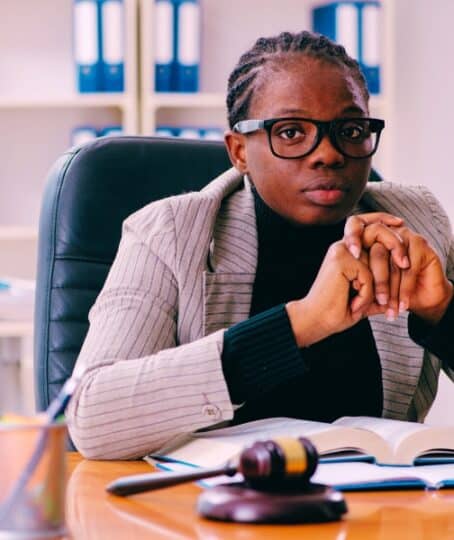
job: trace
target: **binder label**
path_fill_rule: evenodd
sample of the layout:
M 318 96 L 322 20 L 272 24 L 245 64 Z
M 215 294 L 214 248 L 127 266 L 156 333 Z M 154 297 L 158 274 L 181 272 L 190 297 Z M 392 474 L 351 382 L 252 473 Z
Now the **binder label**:
M 94 65 L 98 60 L 98 48 L 97 37 L 98 33 L 97 20 L 97 8 L 95 3 L 87 1 L 76 2 L 74 9 L 74 27 L 75 31 L 74 42 L 74 52 L 76 63 L 83 65 Z
M 379 5 L 364 5 L 362 12 L 362 21 L 363 29 L 362 34 L 363 38 L 362 49 L 362 60 L 364 65 L 375 67 L 379 65 L 380 59 L 379 18 Z
M 199 8 L 197 4 L 190 2 L 184 2 L 179 9 L 179 24 L 178 47 L 178 60 L 183 65 L 194 65 L 199 63 L 200 56 L 199 43 L 200 30 L 199 29 Z
M 347 53 L 354 59 L 359 60 L 358 39 L 358 33 L 359 23 L 358 16 L 359 14 L 356 5 L 352 4 L 343 4 L 336 7 L 337 14 L 336 21 L 336 41 L 345 47 Z
M 155 38 L 154 42 L 155 52 L 155 60 L 157 64 L 169 64 L 173 59 L 173 11 L 171 3 L 168 1 L 158 1 L 155 6 L 155 16 L 157 23 L 154 29 Z
M 111 1 L 105 2 L 102 7 L 103 33 L 102 37 L 103 41 L 103 57 L 105 62 L 109 64 L 120 64 L 123 60 L 123 43 L 124 39 L 123 32 L 123 7 L 121 2 L 115 0 Z

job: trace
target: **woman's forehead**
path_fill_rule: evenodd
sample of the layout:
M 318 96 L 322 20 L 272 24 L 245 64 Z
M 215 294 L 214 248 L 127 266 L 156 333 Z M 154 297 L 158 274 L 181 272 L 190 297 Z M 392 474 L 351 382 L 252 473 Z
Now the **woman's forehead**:
M 265 63 L 255 82 L 250 110 L 251 117 L 255 114 L 273 114 L 283 108 L 290 110 L 300 110 L 309 115 L 320 115 L 324 110 L 331 115 L 340 113 L 344 110 L 356 109 L 360 112 L 367 113 L 368 107 L 364 90 L 348 66 L 299 54 L 295 54 Z

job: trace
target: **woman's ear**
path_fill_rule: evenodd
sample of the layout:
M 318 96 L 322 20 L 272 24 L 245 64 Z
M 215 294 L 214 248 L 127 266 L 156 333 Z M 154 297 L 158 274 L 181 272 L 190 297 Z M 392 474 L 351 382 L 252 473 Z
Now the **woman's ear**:
M 229 130 L 225 133 L 224 138 L 225 143 L 230 160 L 232 164 L 237 170 L 243 174 L 248 173 L 247 164 L 245 144 L 246 140 L 244 135 Z

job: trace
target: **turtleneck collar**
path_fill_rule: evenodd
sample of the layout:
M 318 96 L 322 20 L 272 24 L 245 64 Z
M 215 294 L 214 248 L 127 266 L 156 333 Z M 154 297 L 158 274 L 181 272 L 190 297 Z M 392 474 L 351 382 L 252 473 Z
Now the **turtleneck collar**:
M 304 242 L 305 250 L 306 255 L 309 252 L 325 253 L 329 245 L 342 238 L 345 224 L 345 219 L 338 223 L 331 225 L 299 225 L 288 220 L 270 208 L 260 196 L 254 187 L 252 190 L 254 196 L 256 216 L 260 250 L 263 254 L 269 252 L 281 256 L 282 253 L 288 251 L 289 247 L 295 248 L 295 243 L 299 243 Z

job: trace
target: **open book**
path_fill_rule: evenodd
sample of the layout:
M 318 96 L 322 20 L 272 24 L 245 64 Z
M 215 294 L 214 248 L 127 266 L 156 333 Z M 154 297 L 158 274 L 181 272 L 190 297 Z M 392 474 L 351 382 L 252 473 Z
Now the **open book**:
M 176 461 L 202 467 L 211 467 L 218 466 L 238 456 L 244 447 L 249 446 L 256 441 L 281 436 L 297 437 L 302 436 L 309 438 L 313 442 L 324 461 L 342 461 L 358 459 L 373 460 L 380 464 L 404 465 L 421 464 L 433 462 L 444 463 L 454 462 L 454 427 L 435 427 L 417 423 L 369 417 L 342 417 L 331 424 L 288 418 L 270 418 L 221 429 L 199 431 L 187 436 L 176 444 L 164 448 L 150 457 L 170 461 Z

